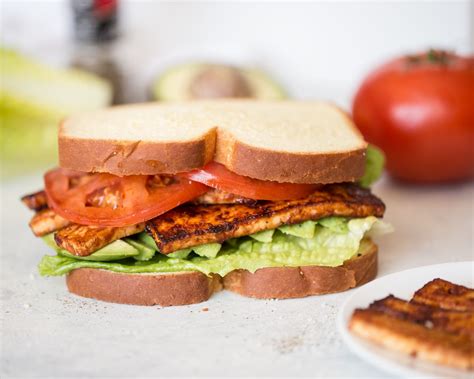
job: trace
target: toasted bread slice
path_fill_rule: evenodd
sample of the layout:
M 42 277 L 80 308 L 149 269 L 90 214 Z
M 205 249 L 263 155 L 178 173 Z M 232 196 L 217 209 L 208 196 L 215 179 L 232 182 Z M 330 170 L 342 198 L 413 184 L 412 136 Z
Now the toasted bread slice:
M 200 272 L 185 272 L 150 274 L 126 274 L 100 269 L 81 268 L 74 270 L 66 276 L 67 286 L 70 292 L 80 296 L 109 302 L 138 305 L 151 305 L 170 306 L 191 304 L 206 301 L 212 294 L 222 288 L 220 277 L 216 275 L 208 277 Z
M 364 173 L 366 143 L 348 116 L 335 106 L 319 102 L 229 100 L 216 100 L 175 103 L 126 105 L 72 117 L 62 123 L 59 134 L 59 159 L 61 167 L 88 172 L 106 172 L 118 175 L 173 174 L 201 167 L 213 159 L 236 173 L 263 180 L 300 183 L 327 183 L 356 181 Z
M 377 247 L 369 240 L 364 240 L 359 251 L 354 257 L 338 267 L 322 267 L 314 266 L 298 267 L 266 268 L 258 270 L 254 274 L 241 270 L 234 271 L 222 278 L 216 275 L 208 277 L 201 273 L 193 271 L 161 274 L 127 274 L 99 269 L 82 268 L 74 270 L 68 274 L 66 280 L 69 291 L 80 296 L 111 302 L 140 305 L 158 305 L 165 306 L 191 304 L 205 301 L 216 291 L 225 288 L 245 296 L 260 298 L 285 299 L 343 291 L 371 280 L 375 277 L 377 269 Z
M 263 299 L 279 299 L 296 298 L 344 291 L 374 279 L 377 273 L 377 246 L 369 240 L 363 240 L 356 256 L 345 262 L 342 266 L 334 267 L 313 266 L 293 267 L 276 267 L 259 269 L 254 273 L 244 270 L 236 270 L 223 277 L 224 288 L 244 296 Z

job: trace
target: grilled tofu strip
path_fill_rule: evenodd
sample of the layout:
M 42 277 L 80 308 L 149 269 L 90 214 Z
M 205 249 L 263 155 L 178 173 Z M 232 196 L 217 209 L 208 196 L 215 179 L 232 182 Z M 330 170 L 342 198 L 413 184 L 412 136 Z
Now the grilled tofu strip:
M 45 210 L 38 211 L 32 218 L 29 225 L 35 235 L 39 237 L 43 236 L 61 229 L 71 224 L 69 221 L 56 214 L 53 210 L 49 209 L 43 209 Z
M 39 211 L 48 208 L 48 206 L 46 192 L 43 190 L 36 192 L 22 197 L 21 200 L 28 208 L 35 211 Z
M 437 278 L 424 285 L 423 287 L 416 292 L 412 301 L 422 304 L 434 306 L 449 310 L 467 311 L 474 312 L 474 290 L 466 287 L 449 282 L 439 278 Z
M 107 228 L 76 225 L 56 214 L 53 210 L 48 208 L 47 200 L 45 190 L 23 196 L 22 201 L 28 208 L 37 212 L 32 218 L 29 224 L 34 234 L 40 237 L 51 233 L 60 231 L 55 238 L 59 246 L 76 255 L 89 255 L 100 248 L 118 239 L 140 232 L 144 230 L 144 224 L 136 225 L 131 227 L 119 228 Z M 212 190 L 195 200 L 198 202 L 209 204 L 232 203 L 238 203 L 245 202 L 255 203 L 256 201 L 251 199 L 247 199 L 239 196 L 216 190 Z
M 50 233 L 55 232 L 67 226 L 72 224 L 72 223 L 58 215 L 51 209 L 48 208 L 47 200 L 45 190 L 23 196 L 21 200 L 28 208 L 37 212 L 32 218 L 29 224 L 34 234 L 39 237 L 43 236 Z M 243 203 L 256 204 L 256 200 L 249 199 L 225 192 L 216 190 L 212 190 L 195 199 L 195 202 L 201 204 L 224 204 Z
M 383 202 L 373 195 L 370 191 L 351 184 L 325 186 L 304 199 L 288 201 L 264 202 L 258 202 L 254 204 L 221 204 L 211 205 L 187 204 L 172 210 L 148 222 L 146 229 L 153 237 L 161 253 L 168 254 L 176 250 L 212 242 L 222 242 L 228 239 L 248 235 L 261 231 L 275 228 L 285 224 L 294 224 L 309 220 L 315 220 L 329 216 L 363 217 L 372 216 L 382 217 L 385 209 Z
M 70 252 L 71 254 L 79 256 L 87 256 L 114 241 L 143 231 L 145 227 L 144 223 L 123 227 L 100 227 L 72 224 L 58 231 L 55 235 L 55 240 L 58 246 Z
M 247 198 L 227 192 L 213 189 L 196 198 L 193 202 L 199 204 L 253 204 L 257 203 L 257 200 Z
M 433 280 L 417 291 L 412 299 L 408 301 L 397 298 L 392 295 L 374 302 L 367 309 L 356 309 L 350 321 L 349 328 L 357 335 L 392 350 L 397 350 L 412 356 L 442 364 L 465 369 L 474 369 L 474 313 L 469 303 L 472 299 L 473 289 L 452 283 L 438 278 Z
M 474 368 L 474 343 L 468 335 L 451 333 L 435 328 L 429 328 L 422 324 L 414 322 L 403 317 L 397 317 L 385 312 L 371 308 L 355 310 L 349 325 L 351 331 L 361 337 L 384 347 L 437 363 L 467 369 Z
M 450 333 L 466 335 L 474 342 L 474 312 L 462 312 L 454 310 L 447 310 L 436 307 L 406 301 L 390 295 L 390 296 L 372 303 L 369 308 L 386 314 L 394 317 L 406 320 L 423 325 L 429 324 L 432 328 L 441 330 Z
M 247 198 L 227 192 L 214 189 L 211 190 L 198 197 L 194 201 L 195 203 L 204 204 L 222 204 L 245 203 L 256 203 L 256 200 L 251 199 Z M 39 211 L 49 207 L 48 206 L 46 192 L 43 190 L 37 192 L 23 196 L 21 200 L 28 208 L 35 211 Z

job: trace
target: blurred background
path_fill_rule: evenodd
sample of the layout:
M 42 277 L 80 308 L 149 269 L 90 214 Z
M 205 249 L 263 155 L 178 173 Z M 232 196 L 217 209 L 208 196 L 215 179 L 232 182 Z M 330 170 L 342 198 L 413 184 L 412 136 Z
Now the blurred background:
M 74 112 L 106 106 L 111 102 L 120 103 L 205 97 L 252 96 L 267 98 L 289 97 L 332 100 L 350 112 L 355 94 L 365 77 L 378 66 L 398 56 L 423 52 L 433 48 L 473 56 L 473 3 L 467 0 L 423 1 L 205 2 L 190 1 L 62 0 L 37 1 L 3 0 L 1 4 L 2 85 L 2 177 L 12 177 L 55 161 L 55 127 L 61 118 Z M 71 71 L 56 71 L 49 69 L 75 67 L 102 76 L 107 82 Z M 194 63 L 225 64 L 228 69 L 208 70 L 208 66 L 198 66 Z M 189 84 L 192 75 L 199 78 Z M 184 90 L 183 81 L 188 81 Z

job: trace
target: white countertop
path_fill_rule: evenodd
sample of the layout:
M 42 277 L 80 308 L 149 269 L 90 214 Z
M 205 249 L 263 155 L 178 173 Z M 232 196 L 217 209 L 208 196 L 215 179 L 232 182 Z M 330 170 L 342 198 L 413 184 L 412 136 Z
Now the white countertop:
M 249 299 L 227 292 L 218 293 L 207 302 L 189 306 L 164 308 L 117 305 L 80 298 L 68 293 L 63 278 L 41 278 L 35 268 L 42 255 L 50 252 L 42 241 L 34 237 L 27 226 L 31 213 L 19 203 L 19 196 L 41 188 L 40 174 L 34 177 L 3 183 L 1 189 L 1 310 L 0 377 L 23 376 L 97 376 L 311 376 L 380 377 L 386 374 L 359 360 L 346 348 L 337 332 L 335 322 L 338 310 L 351 291 L 339 294 L 284 301 L 265 301 Z M 473 211 L 474 185 L 470 183 L 453 186 L 427 187 L 410 187 L 383 180 L 373 189 L 387 204 L 386 220 L 392 223 L 396 230 L 394 234 L 380 238 L 380 265 L 379 276 L 414 267 L 430 264 L 473 259 Z

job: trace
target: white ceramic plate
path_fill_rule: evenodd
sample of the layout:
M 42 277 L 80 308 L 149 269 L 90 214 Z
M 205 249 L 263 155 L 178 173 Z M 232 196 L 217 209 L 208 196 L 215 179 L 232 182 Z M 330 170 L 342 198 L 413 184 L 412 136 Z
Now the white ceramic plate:
M 355 308 L 364 308 L 374 301 L 381 299 L 391 294 L 406 300 L 411 299 L 415 291 L 431 280 L 438 277 L 464 286 L 474 287 L 474 261 L 466 261 L 425 266 L 388 275 L 371 282 L 355 290 L 342 307 L 338 319 L 338 329 L 349 348 L 363 360 L 393 374 L 400 376 L 473 378 L 472 372 L 447 368 L 407 356 L 397 352 L 390 351 L 360 338 L 349 332 L 348 327 L 349 320 Z

